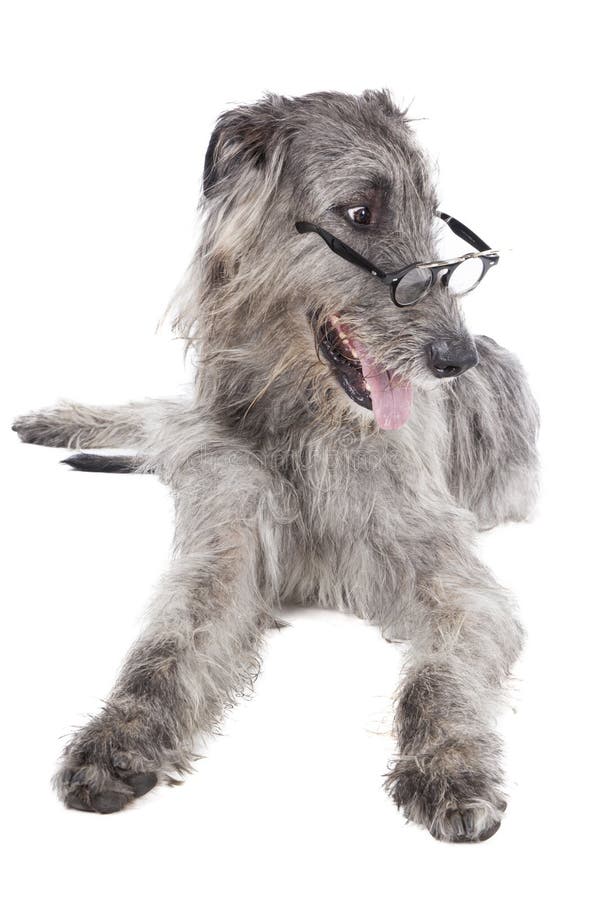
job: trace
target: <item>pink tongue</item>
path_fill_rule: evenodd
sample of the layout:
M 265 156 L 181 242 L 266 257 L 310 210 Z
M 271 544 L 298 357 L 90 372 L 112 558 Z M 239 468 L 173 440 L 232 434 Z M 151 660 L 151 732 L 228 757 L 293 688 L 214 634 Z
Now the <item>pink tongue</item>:
M 412 384 L 398 376 L 389 377 L 388 371 L 377 365 L 364 346 L 358 342 L 353 340 L 352 345 L 359 358 L 365 380 L 370 391 L 374 416 L 379 426 L 386 430 L 395 430 L 401 428 L 407 421 L 411 413 L 412 401 Z

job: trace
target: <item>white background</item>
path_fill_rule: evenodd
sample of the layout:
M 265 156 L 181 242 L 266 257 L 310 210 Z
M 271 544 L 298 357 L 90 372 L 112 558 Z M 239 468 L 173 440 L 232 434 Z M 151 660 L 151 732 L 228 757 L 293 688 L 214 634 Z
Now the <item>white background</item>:
M 598 291 L 595 260 L 598 214 L 594 31 L 584 3 L 366 3 L 230 4 L 73 2 L 3 4 L 0 52 L 3 136 L 1 141 L 2 373 L 3 676 L 2 803 L 5 896 L 16 897 L 411 897 L 592 896 L 597 796 L 597 521 Z M 503 528 L 482 538 L 482 554 L 517 597 L 530 640 L 515 675 L 506 722 L 509 810 L 499 833 L 485 845 L 445 846 L 403 820 L 381 789 L 390 752 L 391 699 L 401 666 L 400 651 L 364 624 L 334 613 L 287 613 L 293 626 L 271 636 L 255 695 L 230 716 L 183 787 L 156 790 L 123 814 L 103 817 L 65 811 L 48 786 L 62 737 L 97 709 L 136 630 L 144 604 L 168 558 L 172 512 L 166 491 L 150 477 L 79 475 L 57 464 L 65 452 L 20 445 L 8 427 L 13 415 L 65 398 L 104 403 L 176 393 L 187 377 L 177 341 L 154 329 L 191 255 L 204 150 L 216 115 L 230 104 L 255 100 L 265 89 L 293 95 L 321 89 L 356 90 L 389 86 L 399 102 L 412 102 L 415 127 L 438 166 L 442 206 L 509 253 L 467 305 L 470 325 L 516 350 L 525 362 L 542 408 L 543 497 L 535 523 Z

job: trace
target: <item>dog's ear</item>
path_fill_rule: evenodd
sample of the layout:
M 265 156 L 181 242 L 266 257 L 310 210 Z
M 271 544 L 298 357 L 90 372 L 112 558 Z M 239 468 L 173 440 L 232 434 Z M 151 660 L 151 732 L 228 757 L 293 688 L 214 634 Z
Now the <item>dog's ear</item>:
M 208 198 L 218 185 L 233 179 L 245 169 L 265 169 L 271 150 L 276 143 L 276 134 L 278 119 L 277 110 L 284 98 L 270 96 L 255 104 L 239 107 L 220 116 L 209 142 L 204 161 L 203 190 Z

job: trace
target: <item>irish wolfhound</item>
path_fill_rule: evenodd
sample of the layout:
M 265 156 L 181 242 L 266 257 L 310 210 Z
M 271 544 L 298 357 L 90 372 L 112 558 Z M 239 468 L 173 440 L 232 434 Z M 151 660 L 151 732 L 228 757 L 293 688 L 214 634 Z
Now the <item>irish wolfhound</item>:
M 509 598 L 473 552 L 475 531 L 527 516 L 536 492 L 536 408 L 518 360 L 488 337 L 471 337 L 464 327 L 459 298 L 499 261 L 499 255 L 460 222 L 440 212 L 427 163 L 403 114 L 385 92 L 367 91 L 359 97 L 323 92 L 295 99 L 276 96 L 222 114 L 210 141 L 204 167 L 203 235 L 179 301 L 175 326 L 196 354 L 197 370 L 192 401 L 148 401 L 115 408 L 65 405 L 18 418 L 14 427 L 24 442 L 83 448 L 131 447 L 134 457 L 77 454 L 70 461 L 75 468 L 154 471 L 173 491 L 176 513 L 173 563 L 160 584 L 144 631 L 130 652 L 104 709 L 75 734 L 65 750 L 55 786 L 69 808 L 114 813 L 161 782 L 190 769 L 195 735 L 209 732 L 257 668 L 261 639 L 284 601 L 349 611 L 409 640 L 410 656 L 395 707 L 397 752 L 386 778 L 387 789 L 408 818 L 448 841 L 483 841 L 497 830 L 506 805 L 502 790 L 501 747 L 493 723 L 509 671 L 521 648 L 522 632 Z M 466 242 L 461 256 L 441 262 L 436 255 L 436 234 L 448 226 Z

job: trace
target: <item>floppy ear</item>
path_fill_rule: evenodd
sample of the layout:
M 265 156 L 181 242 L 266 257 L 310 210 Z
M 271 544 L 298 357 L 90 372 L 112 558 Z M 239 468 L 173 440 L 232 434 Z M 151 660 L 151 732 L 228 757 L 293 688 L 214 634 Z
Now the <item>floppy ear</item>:
M 204 163 L 203 190 L 207 197 L 220 185 L 235 178 L 243 169 L 264 169 L 267 165 L 269 157 L 269 148 L 276 143 L 275 138 L 279 116 L 277 115 L 278 109 L 284 102 L 284 97 L 270 96 L 255 104 L 239 107 L 220 116 L 209 142 Z

